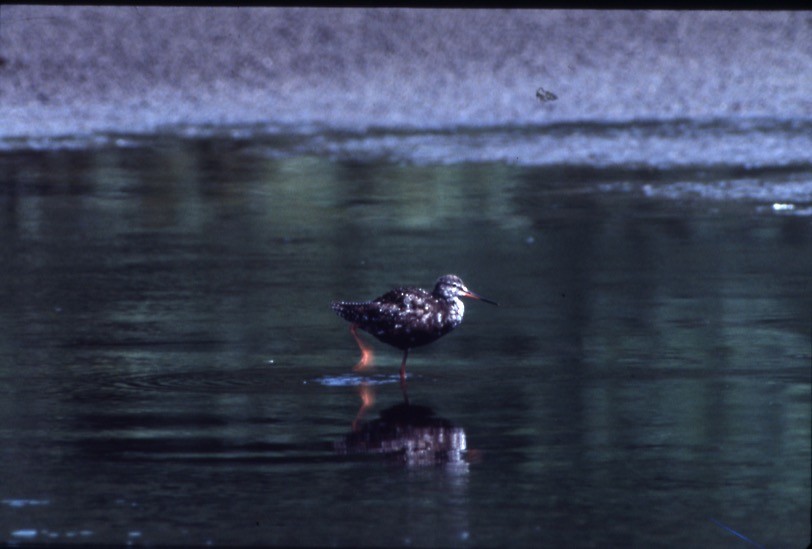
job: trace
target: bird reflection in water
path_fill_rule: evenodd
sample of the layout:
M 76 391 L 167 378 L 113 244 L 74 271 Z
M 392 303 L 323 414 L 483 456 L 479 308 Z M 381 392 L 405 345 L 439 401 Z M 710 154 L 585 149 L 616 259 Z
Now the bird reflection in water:
M 448 420 L 437 416 L 431 407 L 411 404 L 405 399 L 403 403 L 392 406 L 381 411 L 379 417 L 370 421 L 362 421 L 363 416 L 375 402 L 374 388 L 363 382 L 358 389 L 362 404 L 352 424 L 352 431 L 334 444 L 337 453 L 346 455 L 375 454 L 396 459 L 410 466 L 421 466 L 439 464 L 466 464 L 465 457 L 467 446 L 465 431 Z
M 359 387 L 359 394 L 362 403 L 356 416 L 352 423 L 352 428 L 353 432 L 358 431 L 358 424 L 368 409 L 374 405 L 375 399 L 375 390 L 367 383 L 363 381 Z M 408 400 L 405 394 L 405 384 L 404 387 L 404 396 L 408 405 Z

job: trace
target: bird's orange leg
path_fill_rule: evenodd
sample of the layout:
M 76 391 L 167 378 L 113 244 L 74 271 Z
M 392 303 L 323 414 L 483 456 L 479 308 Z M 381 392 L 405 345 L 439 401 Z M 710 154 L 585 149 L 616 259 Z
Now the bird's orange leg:
M 408 355 L 409 348 L 406 348 L 403 357 L 400 370 L 400 376 L 401 382 L 405 382 L 406 376 L 406 372 L 405 367 Z
M 400 383 L 404 398 L 405 404 L 408 405 L 409 401 L 407 389 L 405 368 L 406 362 L 408 355 L 408 349 L 409 348 L 405 349 L 400 371 Z
M 355 339 L 362 353 L 359 362 L 353 367 L 353 371 L 364 371 L 372 367 L 374 355 L 371 347 L 365 344 L 357 334 L 357 324 L 352 324 L 350 328 L 351 333 Z

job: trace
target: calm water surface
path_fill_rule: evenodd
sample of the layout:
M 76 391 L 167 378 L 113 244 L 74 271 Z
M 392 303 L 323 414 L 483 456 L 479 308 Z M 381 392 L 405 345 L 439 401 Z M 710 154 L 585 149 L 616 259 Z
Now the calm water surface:
M 79 147 L 6 150 L 0 157 L 0 292 L 0 457 L 0 540 L 11 542 L 436 546 L 806 546 L 810 536 L 810 342 L 812 254 L 812 170 L 787 138 L 788 161 L 722 164 L 704 157 L 704 142 L 695 143 L 696 163 L 643 165 L 636 158 L 527 165 L 497 158 L 484 162 L 437 162 L 419 155 L 449 136 L 402 136 L 371 143 L 347 135 L 304 146 L 299 138 L 169 135 Z M 377 370 L 365 377 L 351 372 L 359 353 L 345 325 L 328 307 L 332 299 L 370 299 L 399 284 L 431 286 L 437 275 L 459 273 L 472 289 L 501 302 L 498 308 L 470 301 L 463 325 L 450 336 L 410 354 L 407 410 L 397 378 L 400 352 L 375 342 Z M 389 153 L 412 143 L 415 156 L 405 161 Z M 496 151 L 518 135 L 490 140 Z M 375 158 L 357 154 L 359 149 L 385 151 Z

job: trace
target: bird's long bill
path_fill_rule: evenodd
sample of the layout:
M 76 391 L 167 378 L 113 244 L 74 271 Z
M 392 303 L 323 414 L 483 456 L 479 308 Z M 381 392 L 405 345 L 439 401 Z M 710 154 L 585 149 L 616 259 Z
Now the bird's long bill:
M 492 300 L 485 298 L 474 292 L 467 290 L 466 293 L 462 294 L 465 297 L 467 297 L 482 301 L 486 303 L 492 304 L 498 306 L 498 303 Z

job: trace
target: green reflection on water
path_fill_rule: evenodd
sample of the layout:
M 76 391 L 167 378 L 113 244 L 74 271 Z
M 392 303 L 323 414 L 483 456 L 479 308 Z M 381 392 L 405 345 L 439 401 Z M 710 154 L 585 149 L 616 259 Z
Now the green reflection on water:
M 748 536 L 764 544 L 793 542 L 808 533 L 810 410 L 809 327 L 812 230 L 808 219 L 755 213 L 750 204 L 669 203 L 628 193 L 589 191 L 588 181 L 561 181 L 561 170 L 490 165 L 420 166 L 342 162 L 310 157 L 272 159 L 246 141 L 157 141 L 154 148 L 4 155 L 1 287 L 7 298 L 0 316 L 0 367 L 4 456 L 3 497 L 54 498 L 43 520 L 81 521 L 65 504 L 80 485 L 98 510 L 118 489 L 132 499 L 164 505 L 173 482 L 200 504 L 197 529 L 216 538 L 217 528 L 198 526 L 238 501 L 277 516 L 272 530 L 242 531 L 236 511 L 227 514 L 224 539 L 289 543 L 308 526 L 307 544 L 360 542 L 458 544 L 464 532 L 472 542 L 569 543 L 679 541 L 712 545 L 724 538 L 706 517 L 747 528 Z M 440 475 L 428 481 L 339 462 L 318 466 L 296 462 L 320 453 L 348 430 L 358 405 L 354 388 L 328 388 L 313 382 L 319 376 L 348 374 L 357 352 L 344 324 L 327 307 L 332 299 L 368 299 L 400 284 L 428 286 L 446 271 L 460 274 L 471 288 L 501 302 L 498 309 L 470 304 L 459 330 L 410 357 L 411 396 L 465 427 L 471 447 L 482 452 L 462 480 Z M 116 516 L 123 526 L 154 531 L 154 540 L 184 542 L 175 529 L 184 521 L 172 512 L 130 516 L 124 508 Z M 362 510 L 388 505 L 410 515 L 405 522 L 387 514 L 373 525 Z M 380 372 L 396 372 L 400 353 L 378 344 Z M 330 525 L 307 525 L 283 506 L 331 517 Z M 115 460 L 132 454 L 144 458 L 132 480 Z M 342 501 L 361 482 L 357 509 L 337 509 L 327 502 Z M 25 509 L 1 525 L 0 535 L 28 525 Z M 379 389 L 380 408 L 400 399 L 394 384 Z M 429 535 L 412 529 L 430 517 L 437 529 Z M 260 463 L 222 464 L 257 455 Z M 165 484 L 138 486 L 150 474 Z M 208 475 L 224 484 L 199 488 Z M 336 526 L 348 522 L 364 526 L 355 532 Z M 287 494 L 287 502 L 266 497 L 269 492 Z M 251 472 L 269 484 L 259 490 Z M 70 482 L 64 474 L 81 462 Z M 195 464 L 204 455 L 215 463 Z

